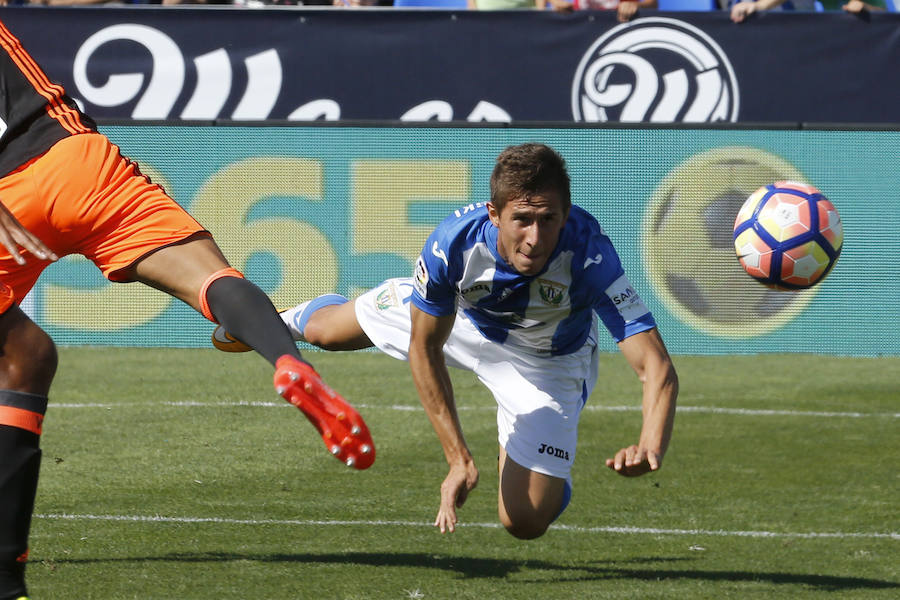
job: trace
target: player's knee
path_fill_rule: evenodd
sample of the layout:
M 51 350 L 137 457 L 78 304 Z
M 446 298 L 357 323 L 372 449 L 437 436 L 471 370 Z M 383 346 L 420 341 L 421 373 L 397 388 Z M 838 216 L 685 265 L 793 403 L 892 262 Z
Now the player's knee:
M 509 533 L 518 539 L 525 540 L 530 540 L 539 538 L 546 532 L 547 528 L 546 526 L 542 527 L 536 526 L 533 524 L 529 524 L 525 526 L 507 526 L 506 528 Z
M 328 319 L 329 313 L 336 309 L 338 306 L 325 306 L 312 313 L 306 322 L 302 332 L 304 338 L 308 343 L 325 350 L 331 351 L 344 349 L 342 343 L 344 341 L 338 333 L 338 329 Z
M 329 350 L 329 346 L 332 342 L 328 328 L 320 325 L 319 320 L 313 316 L 306 324 L 302 332 L 304 339 L 309 343 L 322 349 Z
M 0 386 L 4 389 L 18 390 L 34 393 L 46 394 L 57 368 L 58 358 L 56 346 L 48 334 L 33 323 L 20 341 L 21 351 L 14 351 L 6 353 L 1 361 Z
M 248 289 L 256 287 L 244 278 L 243 274 L 231 267 L 225 267 L 209 275 L 202 285 L 198 294 L 198 310 L 206 318 L 214 323 L 219 323 L 220 320 L 215 313 L 216 305 L 222 311 L 222 304 L 229 305 L 240 303 L 239 292 L 246 294 Z
M 515 517 L 501 514 L 501 521 L 508 533 L 519 539 L 526 540 L 535 539 L 542 536 L 547 530 L 551 521 L 542 519 L 536 515 L 529 517 Z
M 571 497 L 571 486 L 566 481 L 561 498 L 554 494 L 548 494 L 534 502 L 527 499 L 532 496 L 526 492 L 521 492 L 506 496 L 505 500 L 501 498 L 498 505 L 498 513 L 502 524 L 510 534 L 519 539 L 527 540 L 541 537 L 567 506 Z
M 508 532 L 516 538 L 526 540 L 538 538 L 544 534 L 554 519 L 555 512 L 547 510 L 547 507 L 542 504 L 536 505 L 528 502 L 516 501 L 502 503 L 498 507 L 498 512 L 501 522 Z
M 30 364 L 24 370 L 25 376 L 31 381 L 50 381 L 55 375 L 58 364 L 58 358 L 57 349 L 52 339 L 48 334 L 36 326 L 30 347 L 31 360 L 27 361 Z

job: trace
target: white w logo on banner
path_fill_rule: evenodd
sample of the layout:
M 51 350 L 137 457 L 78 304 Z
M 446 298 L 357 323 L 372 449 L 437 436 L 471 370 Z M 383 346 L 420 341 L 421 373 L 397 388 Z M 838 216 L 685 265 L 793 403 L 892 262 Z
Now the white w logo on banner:
M 165 33 L 147 26 L 136 24 L 119 24 L 102 29 L 88 38 L 79 49 L 74 59 L 73 74 L 78 91 L 86 101 L 99 106 L 109 107 L 125 104 L 133 100 L 144 90 L 134 107 L 131 117 L 138 119 L 167 119 L 184 87 L 186 69 L 182 52 L 176 43 Z M 193 94 L 179 116 L 184 119 L 211 119 L 219 117 L 232 89 L 232 65 L 226 50 L 221 48 L 193 59 L 197 74 L 197 82 Z M 282 88 L 282 67 L 277 51 L 270 49 L 244 59 L 248 77 L 246 90 L 230 117 L 239 120 L 257 120 L 267 118 L 274 107 Z M 153 62 L 149 80 L 145 85 L 145 74 L 136 72 L 110 75 L 105 84 L 98 86 L 92 84 L 87 75 L 89 61 L 103 44 L 121 40 L 136 42 L 148 50 Z
M 727 57 L 715 41 L 699 29 L 681 21 L 665 18 L 645 18 L 615 27 L 596 41 L 582 58 L 573 81 L 572 94 L 572 111 L 577 121 L 670 122 L 737 121 L 739 92 L 735 76 Z

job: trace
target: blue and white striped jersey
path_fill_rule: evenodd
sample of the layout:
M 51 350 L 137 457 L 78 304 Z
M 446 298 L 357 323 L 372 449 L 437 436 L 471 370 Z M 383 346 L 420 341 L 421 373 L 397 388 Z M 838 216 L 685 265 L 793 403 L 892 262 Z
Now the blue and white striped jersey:
M 572 206 L 556 249 L 542 272 L 534 276 L 520 275 L 500 256 L 497 249 L 498 230 L 490 221 L 486 207 L 479 202 L 453 212 L 430 235 L 417 262 L 412 301 L 422 311 L 435 316 L 445 316 L 461 310 L 487 339 L 532 353 L 558 355 L 576 352 L 594 331 L 594 312 L 598 315 L 616 342 L 656 326 L 653 317 L 627 279 L 616 251 L 594 217 L 580 207 Z

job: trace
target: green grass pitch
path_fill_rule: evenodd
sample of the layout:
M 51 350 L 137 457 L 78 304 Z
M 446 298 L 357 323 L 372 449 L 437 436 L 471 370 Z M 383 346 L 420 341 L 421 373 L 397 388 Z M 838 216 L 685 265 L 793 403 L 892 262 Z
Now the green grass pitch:
M 30 590 L 34 600 L 337 599 L 830 598 L 900 598 L 899 358 L 862 359 L 805 355 L 674 357 L 682 383 L 674 438 L 661 472 L 627 480 L 604 468 L 603 459 L 637 439 L 640 423 L 638 382 L 618 355 L 602 356 L 600 382 L 582 417 L 572 505 L 544 537 L 527 543 L 513 539 L 496 523 L 496 429 L 492 398 L 468 373 L 452 372 L 463 426 L 481 472 L 480 484 L 461 510 L 458 532 L 442 537 L 432 526 L 446 466 L 437 439 L 418 403 L 406 365 L 377 353 L 307 354 L 328 381 L 358 406 L 371 428 L 379 451 L 375 465 L 365 473 L 348 469 L 330 456 L 312 426 L 271 390 L 271 368 L 257 355 L 224 355 L 213 350 L 63 348 L 43 435 L 44 455 L 31 541 Z

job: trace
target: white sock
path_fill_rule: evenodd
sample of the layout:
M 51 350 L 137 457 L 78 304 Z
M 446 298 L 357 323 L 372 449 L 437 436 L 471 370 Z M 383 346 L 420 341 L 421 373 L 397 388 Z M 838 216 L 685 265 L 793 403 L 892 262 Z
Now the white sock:
M 347 298 L 339 294 L 332 293 L 323 295 L 308 301 L 299 304 L 293 308 L 287 310 L 280 313 L 283 320 L 290 330 L 295 341 L 306 341 L 303 334 L 303 331 L 310 316 L 318 310 L 327 306 L 337 305 L 341 305 L 348 302 Z
M 309 300 L 301 303 L 292 308 L 285 310 L 279 314 L 289 329 L 295 341 L 304 341 L 303 332 L 299 329 L 299 325 L 303 312 L 309 305 L 313 301 Z

